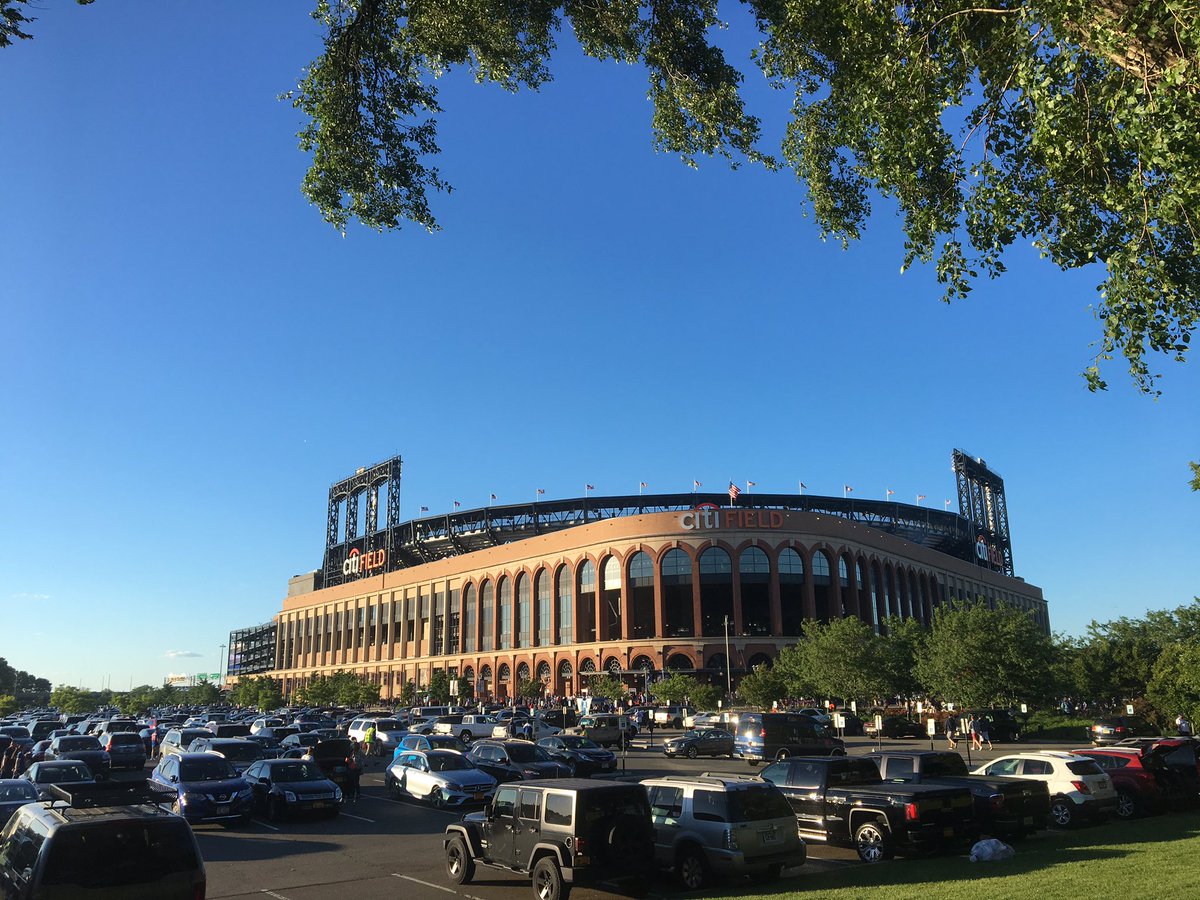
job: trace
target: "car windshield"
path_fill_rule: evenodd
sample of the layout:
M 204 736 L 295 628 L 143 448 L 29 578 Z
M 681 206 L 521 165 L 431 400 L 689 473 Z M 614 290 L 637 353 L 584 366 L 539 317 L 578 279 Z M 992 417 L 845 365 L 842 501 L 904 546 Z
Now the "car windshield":
M 728 792 L 727 797 L 730 822 L 736 823 L 778 818 L 791 818 L 794 814 L 790 805 L 780 790 L 772 786 L 763 785 L 736 789 Z
M 82 737 L 65 738 L 58 739 L 57 750 L 62 751 L 99 750 L 100 746 L 99 741 L 93 737 Z
M 292 782 L 315 781 L 323 780 L 325 776 L 317 766 L 303 762 L 298 762 L 272 767 L 271 772 L 272 780 L 276 782 Z
M 25 728 L 21 726 L 7 726 L 0 729 L 0 733 L 17 738 L 30 738 L 31 736 L 29 731 Z
M 128 732 L 114 733 L 110 737 L 110 741 L 113 746 L 140 746 L 143 744 L 142 739 L 139 734 Z
M 461 742 L 455 736 L 429 736 L 427 740 L 428 746 L 433 747 L 447 749 L 457 749 L 461 746 Z
M 180 780 L 186 782 L 221 780 L 237 777 L 237 773 L 233 770 L 228 761 L 223 758 L 215 756 L 209 759 L 186 760 L 180 763 Z
M 434 753 L 427 756 L 430 771 L 438 772 L 443 771 L 456 771 L 474 768 L 467 760 L 458 754 L 442 753 Z
M 279 741 L 272 737 L 263 735 L 255 735 L 248 738 L 263 747 L 271 749 L 277 749 L 281 746 Z
M 1100 775 L 1104 773 L 1094 761 L 1088 759 L 1069 762 L 1067 764 L 1067 769 L 1072 773 L 1078 775 Z
M 314 746 L 310 752 L 314 758 L 323 759 L 343 759 L 351 754 L 352 745 L 351 741 L 342 739 L 323 740 Z
M 599 748 L 597 744 L 589 738 L 582 736 L 562 736 L 561 740 L 565 746 L 571 749 L 592 749 Z
M 397 720 L 393 719 L 385 719 L 377 721 L 376 725 L 377 731 L 390 731 L 405 730 L 404 726 Z
M 82 765 L 74 765 L 70 766 L 62 766 L 42 767 L 39 771 L 37 778 L 38 783 L 57 783 L 87 781 L 91 781 L 92 777 L 89 769 Z
M 31 799 L 36 799 L 37 795 L 36 789 L 29 782 L 16 780 L 5 782 L 0 782 L 0 802 L 8 802 Z
M 514 761 L 523 763 L 530 762 L 539 762 L 549 760 L 549 756 L 544 749 L 535 745 L 519 742 L 507 744 L 506 749 L 510 758 Z

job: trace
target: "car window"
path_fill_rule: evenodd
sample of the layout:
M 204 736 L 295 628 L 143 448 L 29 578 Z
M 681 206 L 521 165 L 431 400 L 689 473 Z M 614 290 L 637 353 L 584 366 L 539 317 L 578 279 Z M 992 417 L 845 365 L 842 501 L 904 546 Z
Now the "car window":
M 683 792 L 682 788 L 665 786 L 653 786 L 649 792 L 649 798 L 652 815 L 657 818 L 678 818 L 682 813 Z
M 570 795 L 553 792 L 548 792 L 545 798 L 544 822 L 548 825 L 570 826 L 572 822 L 572 801 Z
M 1022 774 L 1027 775 L 1048 775 L 1052 773 L 1053 769 L 1052 762 L 1045 760 L 1036 760 L 1026 759 L 1023 765 Z
M 729 817 L 731 822 L 739 823 L 791 817 L 793 812 L 785 797 L 775 786 L 766 784 L 742 787 L 729 791 L 726 795 Z
M 238 777 L 228 761 L 222 757 L 212 756 L 204 759 L 191 759 L 179 763 L 180 779 L 186 782 L 223 780 Z
M 165 817 L 159 820 L 116 819 L 99 826 L 60 829 L 53 840 L 43 875 L 43 884 L 86 889 L 104 889 L 129 883 L 152 884 L 180 872 L 193 872 L 199 868 L 195 844 L 184 821 Z
M 5 827 L 6 839 L 0 847 L 0 869 L 7 869 L 19 872 L 35 866 L 39 852 L 48 834 L 48 828 L 39 820 L 30 818 L 18 827 Z M 14 818 L 11 822 L 15 824 L 18 820 Z
M 761 776 L 764 780 L 771 782 L 779 786 L 786 786 L 789 782 L 789 765 L 785 763 L 776 763 L 769 766 L 762 771 Z
M 692 806 L 693 816 L 696 820 L 703 821 L 724 822 L 728 821 L 726 794 L 722 792 L 703 790 L 696 790 L 693 794 L 693 801 Z
M 990 775 L 1011 776 L 1016 774 L 1020 764 L 1021 760 L 1014 758 L 1012 759 L 998 760 L 987 767 L 984 771 Z
M 519 817 L 524 820 L 536 822 L 540 820 L 541 796 L 540 792 L 532 790 L 521 790 L 519 800 Z
M 817 764 L 801 762 L 791 763 L 790 784 L 794 787 L 806 790 L 814 790 L 819 788 L 822 783 L 823 768 Z
M 496 794 L 493 809 L 495 818 L 506 817 L 512 817 L 515 813 L 518 795 L 517 789 L 513 788 L 501 788 Z
M 1099 775 L 1104 773 L 1093 759 L 1081 759 L 1074 761 L 1068 762 L 1066 766 L 1071 773 L 1082 776 L 1087 775 Z
M 1193 745 L 1186 745 L 1178 748 L 1173 751 L 1165 757 L 1165 762 L 1170 765 L 1179 766 L 1192 766 L 1196 765 L 1196 754 Z
M 886 761 L 883 777 L 889 781 L 910 782 L 914 779 L 914 759 L 910 757 L 889 757 Z

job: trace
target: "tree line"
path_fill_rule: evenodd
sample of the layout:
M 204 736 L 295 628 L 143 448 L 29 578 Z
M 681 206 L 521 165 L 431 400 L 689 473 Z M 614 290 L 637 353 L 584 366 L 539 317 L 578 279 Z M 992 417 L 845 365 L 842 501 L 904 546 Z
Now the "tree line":
M 5 658 L 0 657 L 0 716 L 28 706 L 44 705 L 48 701 L 51 691 L 51 681 L 15 668 L 9 664 Z

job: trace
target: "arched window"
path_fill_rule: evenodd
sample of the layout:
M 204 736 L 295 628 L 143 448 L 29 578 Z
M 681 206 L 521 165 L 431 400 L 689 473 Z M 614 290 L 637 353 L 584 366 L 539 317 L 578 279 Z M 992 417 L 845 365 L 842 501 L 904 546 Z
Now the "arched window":
M 831 570 L 829 560 L 824 551 L 816 550 L 812 556 L 812 566 L 815 607 L 817 620 L 821 622 L 828 622 L 833 612 L 832 606 Z
M 885 634 L 887 630 L 886 621 L 888 614 L 886 603 L 886 597 L 882 573 L 879 563 L 875 561 L 870 565 L 869 572 L 871 583 L 872 606 L 875 611 L 875 621 L 877 633 Z
M 517 597 L 518 647 L 531 647 L 531 622 L 532 616 L 530 579 L 526 573 L 521 573 L 517 579 Z
M 598 638 L 596 615 L 596 575 L 594 563 L 586 559 L 579 566 L 578 632 L 580 642 L 595 642 Z
M 556 579 L 558 595 L 557 601 L 558 605 L 559 631 L 557 640 L 559 644 L 574 644 L 573 603 L 573 596 L 571 570 L 569 566 L 563 565 L 558 570 Z
M 478 618 L 476 604 L 476 590 L 474 584 L 468 583 L 463 590 L 463 606 L 465 634 L 464 639 L 464 652 L 472 653 L 477 651 L 477 630 Z
M 548 646 L 552 643 L 551 582 L 549 573 L 544 569 L 538 572 L 535 583 L 537 600 L 536 613 L 536 645 L 541 646 Z
M 480 589 L 481 599 L 481 651 L 492 651 L 495 646 L 495 631 L 496 627 L 494 597 L 494 588 L 491 581 L 484 581 Z
M 517 677 L 519 681 L 526 682 L 530 680 L 531 674 L 530 667 L 528 663 L 523 662 L 518 665 L 517 672 Z
M 665 635 L 669 637 L 694 636 L 692 561 L 682 549 L 674 548 L 665 553 L 660 566 L 661 570 Z
M 499 613 L 500 621 L 499 634 L 499 649 L 512 649 L 513 609 L 512 582 L 507 576 L 502 576 L 499 581 Z
M 629 588 L 630 592 L 629 603 L 631 619 L 631 638 L 652 638 L 655 634 L 655 613 L 654 568 L 652 560 L 646 552 L 638 551 L 631 556 L 628 565 Z
M 594 659 L 590 657 L 587 657 L 580 662 L 580 673 L 596 673 L 596 663 Z
M 803 559 L 795 549 L 785 547 L 780 553 L 778 559 L 782 624 L 782 633 L 787 636 L 797 636 L 801 634 L 804 615 L 804 589 L 805 569 Z
M 725 634 L 725 623 L 727 618 L 732 626 L 733 613 L 732 592 L 732 567 L 728 553 L 719 547 L 710 547 L 701 554 L 699 561 L 701 597 L 701 620 L 703 636 L 719 636 Z
M 841 604 L 841 616 L 846 617 L 849 613 L 850 609 L 855 608 L 853 602 L 854 594 L 850 574 L 850 567 L 846 555 L 838 556 L 838 568 L 839 572 L 838 579 L 840 588 Z
M 611 556 L 605 560 L 602 570 L 603 583 L 601 601 L 601 611 L 603 618 L 601 633 L 603 640 L 620 640 L 622 636 L 621 607 L 621 568 L 616 558 Z
M 770 561 L 765 552 L 757 546 L 751 546 L 742 551 L 739 561 L 740 591 L 741 595 L 743 634 L 755 636 L 771 635 L 771 624 L 769 594 L 770 588 Z

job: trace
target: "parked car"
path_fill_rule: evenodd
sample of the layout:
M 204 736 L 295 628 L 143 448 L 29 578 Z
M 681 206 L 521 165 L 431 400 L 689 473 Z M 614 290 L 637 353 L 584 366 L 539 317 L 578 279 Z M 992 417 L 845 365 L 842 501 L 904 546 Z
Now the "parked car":
M 192 822 L 249 818 L 252 806 L 252 793 L 248 784 L 227 760 L 213 753 L 187 752 L 168 756 L 162 759 L 151 774 L 151 781 L 176 794 L 172 804 L 172 811 Z
M 488 739 L 475 741 L 465 755 L 474 764 L 501 783 L 522 779 L 555 778 L 570 777 L 569 765 L 552 758 L 544 748 L 523 740 L 494 740 Z
M 25 780 L 10 778 L 8 779 L 0 779 L 0 828 L 1 830 L 20 806 L 39 801 L 37 791 L 33 784 Z
M 666 727 L 678 729 L 682 728 L 686 717 L 694 715 L 696 711 L 692 707 L 672 705 L 671 706 L 655 709 L 653 715 L 654 722 L 657 727 Z
M 765 767 L 760 777 L 780 788 L 794 811 L 801 835 L 806 839 L 853 847 L 862 861 L 873 863 L 891 858 L 896 852 L 927 853 L 963 848 L 978 838 L 979 827 L 974 818 L 974 803 L 969 789 L 959 786 L 901 784 L 884 782 L 873 760 L 843 757 L 791 757 Z
M 845 746 L 842 740 L 835 737 L 831 727 L 817 722 L 810 717 L 794 713 L 751 713 L 740 713 L 735 738 L 735 754 L 753 767 L 764 761 L 781 760 L 792 756 L 845 755 Z
M 144 743 L 139 733 L 122 731 L 118 732 L 107 732 L 99 738 L 104 749 L 109 755 L 113 769 L 126 769 L 139 771 L 145 768 L 147 757 Z
M 568 766 L 572 775 L 579 777 L 588 777 L 592 774 L 614 772 L 616 767 L 616 755 L 610 750 L 603 748 L 585 736 L 570 734 L 560 734 L 544 738 L 536 743 L 554 759 L 564 763 Z
M 160 756 L 165 756 L 185 753 L 193 741 L 199 738 L 213 737 L 212 733 L 205 728 L 188 727 L 172 729 L 167 732 L 160 746 Z
M 280 742 L 272 736 L 261 734 L 250 734 L 245 739 L 258 744 L 262 749 L 263 757 L 268 759 L 277 758 L 282 754 L 282 747 Z
M 1149 748 L 1145 751 L 1135 748 L 1102 747 L 1070 751 L 1074 755 L 1092 759 L 1111 778 L 1117 794 L 1116 816 L 1125 819 L 1164 812 L 1169 809 L 1182 807 L 1185 801 L 1184 790 L 1176 774 L 1163 762 L 1162 755 Z
M 719 712 L 697 712 L 687 716 L 683 720 L 682 725 L 685 730 L 690 730 L 699 728 L 718 727 L 723 727 L 723 713 Z
M 467 745 L 475 737 L 491 736 L 496 722 L 492 716 L 481 714 L 465 714 L 461 715 L 445 716 L 435 721 L 432 734 L 453 735 Z
M 246 772 L 244 777 L 253 791 L 255 808 L 264 810 L 271 819 L 278 820 L 288 816 L 304 813 L 314 813 L 331 817 L 339 815 L 343 802 L 343 791 L 333 782 L 327 778 L 316 763 L 304 760 L 257 760 Z
M 145 781 L 134 785 L 108 782 L 102 785 L 73 785 L 69 791 L 58 792 L 53 803 L 36 803 L 20 806 L 0 836 L 0 897 L 21 899 L 46 897 L 111 897 L 126 900 L 196 900 L 206 895 L 206 876 L 200 852 L 190 827 L 181 817 L 165 814 L 155 805 L 157 799 Z
M 1090 729 L 1091 742 L 1096 746 L 1110 745 L 1127 738 L 1149 736 L 1157 736 L 1160 732 L 1150 722 L 1140 717 L 1126 716 L 1117 716 L 1096 719 Z
M 268 728 L 282 727 L 286 724 L 281 717 L 275 716 L 265 716 L 254 720 L 251 724 L 250 729 L 250 733 L 255 735 Z
M 210 722 L 207 727 L 212 731 L 215 737 L 224 738 L 245 737 L 251 733 L 249 724 L 237 722 Z
M 627 716 L 614 714 L 584 715 L 573 729 L 569 729 L 567 733 L 583 735 L 603 747 L 613 746 L 622 747 L 628 744 L 636 733 Z
M 409 732 L 409 728 L 402 722 L 394 718 L 384 717 L 363 717 L 353 721 L 347 729 L 347 738 L 356 738 L 361 745 L 369 727 L 373 725 L 375 729 L 375 743 L 374 752 L 380 755 L 393 755 L 400 742 Z
M 683 734 L 678 737 L 665 740 L 663 746 L 664 754 L 671 757 L 683 755 L 693 759 L 701 756 L 734 758 L 735 749 L 735 736 L 727 730 L 716 728 L 710 728 Z
M 325 739 L 308 748 L 303 758 L 315 763 L 327 777 L 344 791 L 350 779 L 348 759 L 351 754 L 353 745 L 348 738 L 341 737 L 337 738 Z
M 753 875 L 766 880 L 777 880 L 783 868 L 804 864 L 807 850 L 799 835 L 793 810 L 779 789 L 772 783 L 731 776 L 668 776 L 641 781 L 647 791 L 654 828 L 655 857 L 659 867 L 673 872 L 686 890 L 695 891 L 707 886 L 714 876 Z
M 460 821 L 447 826 L 444 838 L 447 877 L 454 885 L 470 883 L 480 865 L 530 876 L 537 900 L 566 900 L 572 886 L 593 887 L 605 882 L 615 882 L 620 888 L 631 883 L 634 891 L 640 894 L 648 883 L 654 867 L 653 831 L 646 791 L 642 786 L 608 781 L 566 779 L 559 781 L 500 786 L 485 811 L 469 813 Z
M 892 739 L 919 738 L 927 737 L 924 724 L 896 716 L 890 716 L 882 718 L 882 728 L 877 728 L 874 719 L 867 720 L 863 726 L 865 736 L 873 738 L 884 737 Z
M 394 760 L 385 773 L 385 786 L 393 796 L 405 795 L 430 802 L 436 809 L 473 802 L 486 802 L 494 793 L 497 783 L 495 778 L 476 766 L 464 754 L 450 750 L 431 750 L 426 752 L 418 751 L 404 751 Z
M 87 765 L 76 760 L 52 760 L 33 763 L 20 777 L 33 785 L 37 791 L 39 799 L 50 799 L 49 787 L 56 784 L 66 786 L 84 783 L 94 783 L 95 779 Z
M 36 741 L 30 752 L 30 762 L 42 762 L 45 758 L 45 754 L 52 742 L 47 739 Z
M 98 739 L 92 736 L 72 735 L 54 739 L 47 750 L 44 758 L 50 760 L 60 760 L 73 759 L 83 762 L 97 780 L 103 780 L 109 777 L 111 769 L 111 759 L 108 752 L 102 747 Z
M 1101 823 L 1117 811 L 1117 796 L 1110 777 L 1092 760 L 1079 757 L 1066 752 L 1049 750 L 1014 754 L 1001 757 L 974 770 L 974 774 L 1011 776 L 1044 780 L 1051 795 L 1051 822 L 1060 828 L 1066 828 L 1085 818 Z

